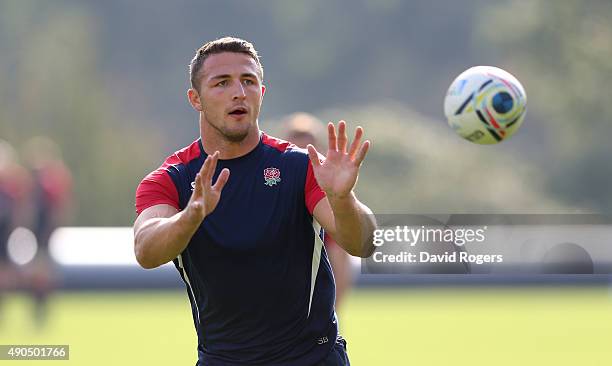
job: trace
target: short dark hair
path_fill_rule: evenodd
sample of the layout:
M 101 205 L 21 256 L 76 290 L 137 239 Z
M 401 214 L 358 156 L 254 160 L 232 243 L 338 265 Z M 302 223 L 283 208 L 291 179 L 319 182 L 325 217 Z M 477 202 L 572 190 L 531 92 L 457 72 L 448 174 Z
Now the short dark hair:
M 191 87 L 199 91 L 200 84 L 199 83 L 200 71 L 207 57 L 213 54 L 217 54 L 225 52 L 243 53 L 253 58 L 259 67 L 259 75 L 262 81 L 263 79 L 263 68 L 260 61 L 259 56 L 253 45 L 249 42 L 240 38 L 230 37 L 224 37 L 206 43 L 198 49 L 189 66 Z

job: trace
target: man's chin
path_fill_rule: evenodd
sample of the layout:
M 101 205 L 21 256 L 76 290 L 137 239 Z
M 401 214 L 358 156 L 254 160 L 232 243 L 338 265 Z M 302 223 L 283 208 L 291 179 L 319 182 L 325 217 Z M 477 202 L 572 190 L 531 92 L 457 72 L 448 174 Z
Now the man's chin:
M 250 129 L 241 130 L 239 129 L 233 130 L 225 129 L 220 131 L 224 138 L 228 141 L 232 143 L 239 143 L 246 139 L 250 133 Z
M 224 134 L 224 137 L 229 141 L 233 143 L 239 143 L 243 141 L 248 135 L 248 131 L 244 133 L 228 133 Z
M 211 123 L 210 122 L 210 126 L 214 128 L 222 138 L 231 143 L 239 143 L 245 140 L 248 136 L 251 131 L 251 126 L 247 126 L 246 124 L 240 125 L 234 125 L 227 123 L 223 123 L 226 124 L 221 126 Z

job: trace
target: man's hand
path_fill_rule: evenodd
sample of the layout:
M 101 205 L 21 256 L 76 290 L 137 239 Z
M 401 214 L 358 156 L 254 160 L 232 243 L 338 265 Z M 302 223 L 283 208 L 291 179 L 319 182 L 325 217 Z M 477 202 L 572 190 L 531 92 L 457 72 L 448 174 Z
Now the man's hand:
M 315 218 L 346 252 L 352 255 L 363 257 L 367 257 L 372 254 L 374 247 L 371 240 L 373 230 L 377 227 L 370 209 L 357 200 L 352 191 L 357 181 L 359 170 L 362 163 L 370 146 L 370 141 L 361 142 L 363 131 L 362 127 L 357 127 L 354 139 L 347 152 L 348 139 L 346 133 L 346 125 L 345 121 L 339 121 L 337 136 L 335 126 L 330 122 L 328 126 L 328 149 L 326 158 L 322 163 L 316 150 L 312 145 L 308 145 L 308 152 L 317 182 L 326 195 L 315 207 L 312 214 Z
M 227 182 L 230 173 L 228 169 L 223 169 L 213 186 L 212 181 L 219 155 L 218 151 L 206 159 L 199 172 L 196 176 L 194 189 L 191 198 L 184 210 L 180 212 L 175 208 L 166 204 L 155 205 L 144 210 L 137 218 L 134 225 L 134 248 L 137 261 L 144 268 L 155 268 L 174 259 L 183 251 L 206 216 L 215 209 L 220 199 L 221 191 Z
M 217 150 L 213 155 L 209 155 L 206 159 L 195 179 L 195 186 L 191 197 L 185 209 L 186 217 L 191 221 L 198 224 L 209 214 L 215 209 L 220 199 L 221 193 L 228 180 L 230 173 L 229 169 L 226 168 L 222 170 L 217 179 L 216 183 L 212 186 L 212 178 L 214 174 L 218 159 L 219 153 Z
M 347 198 L 350 194 L 356 183 L 360 166 L 365 157 L 371 143 L 368 139 L 361 145 L 361 139 L 363 134 L 363 130 L 360 126 L 356 128 L 354 139 L 347 152 L 348 139 L 346 132 L 346 122 L 340 121 L 338 125 L 338 135 L 333 123 L 328 123 L 328 148 L 326 159 L 320 163 L 317 150 L 311 145 L 307 146 L 309 156 L 312 163 L 314 175 L 320 187 L 326 194 L 330 201 Z

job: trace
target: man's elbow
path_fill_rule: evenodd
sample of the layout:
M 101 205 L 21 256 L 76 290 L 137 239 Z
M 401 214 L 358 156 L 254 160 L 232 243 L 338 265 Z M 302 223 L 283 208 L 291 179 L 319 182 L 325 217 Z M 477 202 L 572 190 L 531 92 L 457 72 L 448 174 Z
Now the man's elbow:
M 362 258 L 369 258 L 374 252 L 376 248 L 373 244 L 372 240 L 368 240 L 364 242 L 358 247 L 352 246 L 354 247 L 345 247 L 345 249 L 349 255 Z
M 354 253 L 355 254 L 351 253 L 353 255 L 357 257 L 364 258 L 369 258 L 374 252 L 376 247 L 371 243 L 373 242 L 365 242 L 359 250 Z
M 367 238 L 363 241 L 358 254 L 355 255 L 362 258 L 368 258 L 372 256 L 376 248 L 374 244 L 374 231 L 376 227 L 376 222 L 370 222 L 370 226 L 366 232 Z
M 367 245 L 366 249 L 363 252 L 363 256 L 362 254 L 361 258 L 368 258 L 372 256 L 375 251 L 376 248 L 370 241 Z
M 161 264 L 154 261 L 145 249 L 144 245 L 138 242 L 138 238 L 135 239 L 134 247 L 135 257 L 137 262 L 142 268 L 147 269 L 153 269 L 159 267 Z
M 141 250 L 136 249 L 135 251 L 135 255 L 137 263 L 143 268 L 146 269 L 152 269 L 157 267 L 154 262 L 149 259 Z

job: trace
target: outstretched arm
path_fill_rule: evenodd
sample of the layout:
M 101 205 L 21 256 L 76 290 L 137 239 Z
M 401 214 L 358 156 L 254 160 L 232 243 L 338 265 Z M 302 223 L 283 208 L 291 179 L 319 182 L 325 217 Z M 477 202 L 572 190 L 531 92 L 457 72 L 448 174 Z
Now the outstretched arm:
M 175 208 L 165 204 L 152 206 L 144 210 L 137 218 L 134 224 L 134 248 L 137 261 L 143 268 L 155 268 L 176 258 L 185 248 L 205 217 L 213 211 L 219 201 L 222 190 L 229 177 L 229 170 L 225 169 L 221 172 L 215 184 L 212 186 L 212 178 L 217 164 L 219 153 L 215 151 L 213 155 L 207 157 L 200 171 L 196 176 L 194 189 L 191 197 L 185 209 L 180 212 Z
M 346 133 L 346 125 L 345 121 L 339 121 L 337 136 L 335 127 L 332 123 L 328 123 L 328 149 L 326 158 L 322 163 L 319 159 L 318 153 L 312 145 L 307 146 L 309 155 L 317 182 L 326 195 L 315 207 L 313 214 L 315 218 L 334 239 L 343 248 L 351 255 L 362 257 L 369 257 L 374 250 L 372 239 L 376 224 L 371 210 L 357 199 L 353 192 L 353 188 L 356 184 L 360 167 L 366 155 L 370 145 L 370 141 L 361 142 L 363 131 L 362 127 L 357 127 L 354 139 L 347 152 L 348 139 Z

